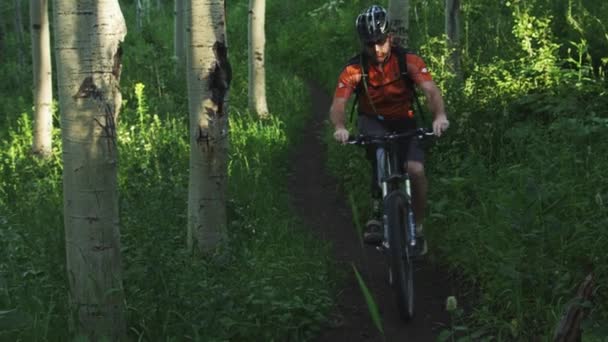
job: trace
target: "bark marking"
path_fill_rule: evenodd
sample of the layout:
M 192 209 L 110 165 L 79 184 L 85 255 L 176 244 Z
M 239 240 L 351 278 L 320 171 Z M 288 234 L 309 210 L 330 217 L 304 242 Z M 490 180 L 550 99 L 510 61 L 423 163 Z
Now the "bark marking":
M 92 75 L 84 79 L 77 93 L 73 97 L 73 99 L 85 99 L 89 98 L 93 100 L 98 101 L 99 105 L 103 108 L 105 120 L 105 125 L 95 118 L 94 121 L 103 129 L 104 134 L 101 136 L 108 139 L 108 148 L 111 149 L 116 143 L 116 136 L 115 113 L 114 106 L 107 102 L 102 91 L 95 84 Z
M 227 48 L 224 43 L 217 41 L 213 46 L 213 50 L 216 58 L 216 62 L 210 73 L 209 89 L 212 93 L 211 100 L 217 107 L 217 116 L 224 116 L 224 99 L 228 91 L 232 76 L 232 69 L 227 57 Z
M 116 52 L 113 57 L 114 61 L 114 64 L 112 70 L 112 75 L 118 80 L 120 79 L 121 69 L 122 64 L 121 63 L 122 56 L 123 52 L 120 43 Z

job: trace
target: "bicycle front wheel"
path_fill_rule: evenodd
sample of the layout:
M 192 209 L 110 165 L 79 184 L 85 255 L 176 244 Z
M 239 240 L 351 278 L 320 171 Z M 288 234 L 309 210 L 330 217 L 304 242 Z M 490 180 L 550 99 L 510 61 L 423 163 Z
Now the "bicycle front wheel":
M 398 192 L 393 192 L 387 196 L 384 202 L 387 217 L 389 250 L 388 257 L 389 258 L 390 276 L 392 280 L 392 287 L 396 297 L 397 304 L 401 318 L 406 321 L 410 320 L 414 314 L 413 264 L 408 251 L 406 233 L 407 219 L 408 211 L 411 210 L 404 195 Z

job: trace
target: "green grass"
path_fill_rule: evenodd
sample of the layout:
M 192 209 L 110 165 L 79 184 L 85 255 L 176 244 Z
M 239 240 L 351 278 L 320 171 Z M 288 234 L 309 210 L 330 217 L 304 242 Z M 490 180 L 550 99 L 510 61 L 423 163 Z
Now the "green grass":
M 606 29 L 601 20 L 608 12 L 606 3 L 528 1 L 503 3 L 485 1 L 463 4 L 463 85 L 459 85 L 443 65 L 447 51 L 443 39 L 443 5 L 442 1 L 412 1 L 411 44 L 426 59 L 447 100 L 452 128 L 434 147 L 429 155 L 430 203 L 426 227 L 434 258 L 461 275 L 469 292 L 468 303 L 459 298 L 464 314 L 458 316 L 459 336 L 487 340 L 548 340 L 567 302 L 587 273 L 593 271 L 598 285 L 591 315 L 585 322 L 584 340 L 599 341 L 606 335 L 608 312 L 606 243 L 608 189 L 605 135 L 608 129 L 606 91 Z M 326 243 L 312 238 L 291 211 L 287 189 L 288 156 L 311 113 L 304 77 L 314 79 L 330 92 L 343 65 L 358 49 L 352 25 L 355 14 L 370 3 L 363 1 L 268 2 L 268 96 L 272 119 L 261 123 L 247 110 L 246 27 L 247 1 L 228 1 L 229 54 L 234 68 L 230 112 L 231 141 L 229 213 L 230 241 L 225 247 L 227 258 L 200 260 L 185 251 L 188 151 L 185 79 L 173 73 L 170 8 L 154 13 L 154 20 L 140 33 L 130 27 L 126 42 L 121 86 L 125 105 L 119 121 L 121 230 L 129 332 L 134 339 L 198 340 L 209 341 L 236 340 L 297 341 L 310 339 L 322 327 L 333 300 L 331 286 L 340 280 L 328 259 Z M 60 129 L 56 129 L 53 156 L 49 161 L 36 161 L 30 156 L 32 97 L 28 81 L 31 70 L 16 65 L 16 41 L 9 29 L 0 70 L 4 81 L 0 90 L 0 340 L 65 340 L 69 329 L 62 214 Z M 368 214 L 368 169 L 361 150 L 329 143 L 329 167 L 348 191 L 359 222 Z M 122 4 L 128 23 L 135 22 L 132 5 Z
M 157 14 L 154 24 L 141 33 L 131 30 L 123 47 L 125 51 L 122 88 L 125 105 L 120 116 L 118 135 L 120 212 L 123 262 L 129 333 L 133 339 L 144 340 L 255 341 L 309 340 L 320 329 L 331 306 L 328 251 L 325 242 L 316 240 L 293 214 L 287 189 L 288 166 L 285 162 L 299 130 L 310 113 L 307 104 L 308 94 L 303 80 L 277 70 L 270 70 L 268 95 L 272 118 L 262 122 L 247 111 L 245 55 L 235 47 L 231 55 L 235 76 L 231 91 L 230 122 L 231 155 L 229 169 L 229 241 L 224 247 L 224 258 L 199 259 L 186 252 L 186 227 L 188 160 L 188 128 L 184 78 L 175 76 L 170 52 L 170 37 L 171 17 Z M 19 107 L 25 114 L 7 119 L 0 157 L 0 340 L 67 340 L 70 327 L 62 218 L 61 157 L 60 130 L 56 129 L 53 157 L 45 163 L 30 157 L 31 109 L 11 102 L 2 108 L 12 111 Z M 132 19 L 132 9 L 126 8 L 124 14 Z

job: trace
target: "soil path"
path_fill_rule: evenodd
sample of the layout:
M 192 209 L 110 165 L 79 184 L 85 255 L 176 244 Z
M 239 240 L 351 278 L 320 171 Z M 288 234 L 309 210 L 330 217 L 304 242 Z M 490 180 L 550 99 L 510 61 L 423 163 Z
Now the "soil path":
M 447 274 L 431 264 L 428 260 L 419 262 L 415 271 L 416 316 L 408 324 L 400 320 L 391 290 L 388 284 L 383 256 L 372 247 L 366 246 L 362 247 L 352 223 L 351 214 L 343 195 L 338 189 L 337 184 L 327 173 L 325 164 L 326 152 L 321 137 L 331 99 L 317 85 L 309 84 L 310 96 L 312 100 L 313 119 L 305 130 L 301 144 L 295 148 L 293 164 L 294 169 L 290 181 L 290 189 L 294 197 L 293 203 L 302 219 L 319 237 L 331 243 L 333 255 L 340 268 L 346 272 L 346 281 L 338 285 L 337 303 L 334 325 L 323 332 L 317 341 L 321 342 L 352 341 L 435 341 L 442 327 L 446 327 L 448 316 L 444 309 L 445 298 L 450 295 L 451 289 Z M 357 283 L 351 264 L 356 266 L 373 295 L 381 313 L 385 338 L 378 332 L 372 321 L 360 288 Z

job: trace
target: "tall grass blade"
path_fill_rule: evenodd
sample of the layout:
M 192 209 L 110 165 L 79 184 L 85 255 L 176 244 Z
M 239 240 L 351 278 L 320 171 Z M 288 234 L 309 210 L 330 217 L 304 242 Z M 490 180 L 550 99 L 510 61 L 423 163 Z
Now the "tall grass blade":
M 376 327 L 384 337 L 384 334 L 381 317 L 376 302 L 375 302 L 371 293 L 363 280 L 354 264 L 351 264 L 356 276 L 359 285 L 362 291 L 369 311 L 373 322 Z

